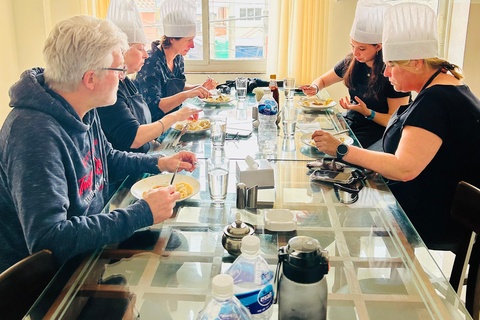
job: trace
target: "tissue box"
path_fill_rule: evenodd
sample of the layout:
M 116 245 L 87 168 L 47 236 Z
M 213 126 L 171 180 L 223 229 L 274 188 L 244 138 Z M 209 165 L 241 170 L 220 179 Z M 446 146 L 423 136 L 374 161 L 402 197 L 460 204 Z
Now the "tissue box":
M 259 188 L 263 188 L 274 187 L 274 174 L 273 169 L 269 163 L 266 159 L 260 159 L 255 161 L 259 164 L 258 168 L 250 168 L 245 161 L 236 161 L 236 174 L 237 182 L 245 183 L 247 187 L 251 187 L 257 184 Z

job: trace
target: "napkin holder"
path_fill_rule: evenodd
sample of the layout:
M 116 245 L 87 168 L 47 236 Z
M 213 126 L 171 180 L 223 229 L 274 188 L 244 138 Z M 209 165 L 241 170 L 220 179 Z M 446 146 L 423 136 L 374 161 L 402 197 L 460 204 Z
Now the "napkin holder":
M 245 161 L 236 161 L 236 174 L 237 182 L 245 183 L 247 187 L 252 187 L 258 184 L 258 188 L 269 188 L 274 187 L 274 174 L 273 169 L 269 163 L 266 159 L 261 159 L 254 161 L 259 165 L 256 168 L 248 165 Z

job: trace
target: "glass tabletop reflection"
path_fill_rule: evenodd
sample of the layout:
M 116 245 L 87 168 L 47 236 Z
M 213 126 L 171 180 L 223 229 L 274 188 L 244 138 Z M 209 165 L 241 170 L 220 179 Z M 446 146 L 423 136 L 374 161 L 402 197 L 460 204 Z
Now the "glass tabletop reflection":
M 238 212 L 242 220 L 255 226 L 255 234 L 260 238 L 262 254 L 272 269 L 276 268 L 278 249 L 295 236 L 308 236 L 318 240 L 323 248 L 329 251 L 330 269 L 327 276 L 328 290 L 328 319 L 385 319 L 385 314 L 394 319 L 469 319 L 468 314 L 451 287 L 434 262 L 423 243 L 380 176 L 374 174 L 368 177 L 355 202 L 345 205 L 345 195 L 329 183 L 311 182 L 305 161 L 269 160 L 274 171 L 275 181 L 273 188 L 259 189 L 257 208 L 239 209 L 235 208 L 236 192 L 236 163 L 243 160 L 231 160 L 227 198 L 223 203 L 211 202 L 208 190 L 205 161 L 201 159 L 196 170 L 191 173 L 181 172 L 200 181 L 200 191 L 189 199 L 177 203 L 172 217 L 164 222 L 138 231 L 123 243 L 109 245 L 84 258 L 57 299 L 46 313 L 53 318 L 61 318 L 67 315 L 73 320 L 100 301 L 103 307 L 122 308 L 128 316 L 144 319 L 194 319 L 211 297 L 211 281 L 214 276 L 227 270 L 235 258 L 222 247 L 223 229 L 234 220 Z M 265 213 L 272 208 L 291 210 L 297 222 L 296 231 L 274 232 L 265 228 Z M 104 209 L 109 211 L 127 206 L 138 200 L 130 193 L 130 188 L 140 177 L 128 177 Z M 275 304 L 272 319 L 276 319 L 278 310 Z

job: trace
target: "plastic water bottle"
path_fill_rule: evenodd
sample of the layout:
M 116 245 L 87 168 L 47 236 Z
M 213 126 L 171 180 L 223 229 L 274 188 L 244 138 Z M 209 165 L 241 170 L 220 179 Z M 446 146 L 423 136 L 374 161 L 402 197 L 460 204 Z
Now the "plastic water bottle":
M 273 313 L 274 291 L 274 274 L 263 257 L 260 254 L 260 242 L 259 237 L 253 236 L 247 236 L 242 239 L 241 254 L 227 271 L 226 273 L 232 276 L 234 283 L 234 291 L 235 295 L 245 307 L 246 306 L 252 315 L 252 319 L 270 319 Z
M 276 124 L 278 111 L 278 105 L 275 101 L 271 93 L 270 89 L 264 89 L 264 94 L 258 105 L 258 119 L 260 122 L 258 129 L 258 143 L 260 152 L 266 154 L 275 154 L 277 147 L 277 128 Z
M 231 276 L 225 274 L 221 274 L 214 277 L 212 281 L 213 298 L 199 314 L 196 319 L 199 320 L 214 320 L 218 319 L 221 320 L 225 319 L 238 320 L 247 320 L 252 319 L 250 313 L 233 294 L 233 280 Z

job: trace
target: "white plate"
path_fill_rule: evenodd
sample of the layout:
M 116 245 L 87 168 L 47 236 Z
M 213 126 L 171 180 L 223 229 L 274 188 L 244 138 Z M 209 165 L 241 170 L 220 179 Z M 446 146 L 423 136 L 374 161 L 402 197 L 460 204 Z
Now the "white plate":
M 143 193 L 147 191 L 156 186 L 169 184 L 173 174 L 161 174 L 153 176 L 141 180 L 137 182 L 132 186 L 130 190 L 133 196 L 138 199 L 142 199 Z M 192 177 L 184 175 L 177 173 L 174 182 L 175 183 L 185 182 L 190 184 L 194 190 L 191 195 L 177 201 L 182 201 L 191 197 L 198 193 L 200 189 L 200 184 L 198 180 Z
M 297 102 L 297 104 L 308 110 L 321 110 L 330 108 L 334 107 L 337 103 L 333 101 L 326 105 L 324 103 L 326 100 L 321 99 L 316 96 L 312 96 L 310 97 L 306 97 L 300 98 Z M 316 105 L 313 103 L 323 103 L 320 105 Z
M 199 99 L 207 105 L 212 105 L 216 106 L 221 105 L 226 105 L 232 103 L 236 99 L 231 97 L 227 95 L 223 97 L 225 97 L 229 99 L 228 101 L 210 101 L 207 99 Z
M 208 128 L 197 130 L 187 130 L 186 133 L 201 133 L 205 132 L 211 128 L 209 126 Z M 172 129 L 176 131 L 181 131 L 181 129 L 177 129 L 176 126 L 179 122 L 183 128 L 184 123 L 191 120 L 183 120 L 185 121 L 180 121 L 176 123 L 172 126 Z M 201 118 L 197 120 L 204 120 L 204 118 Z M 209 119 L 205 119 L 205 120 L 209 120 L 210 121 Z
M 311 137 L 313 133 L 309 132 L 311 133 L 306 133 L 301 136 L 300 139 L 304 144 L 311 147 L 316 148 L 315 143 L 312 144 L 313 140 L 312 141 Z M 334 137 L 338 139 L 341 138 L 345 139 L 344 140 L 343 143 L 347 145 L 352 145 L 354 141 L 350 136 L 343 134 L 341 134 Z

